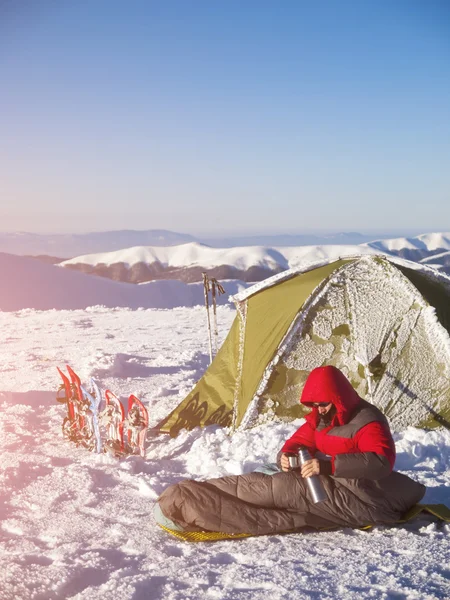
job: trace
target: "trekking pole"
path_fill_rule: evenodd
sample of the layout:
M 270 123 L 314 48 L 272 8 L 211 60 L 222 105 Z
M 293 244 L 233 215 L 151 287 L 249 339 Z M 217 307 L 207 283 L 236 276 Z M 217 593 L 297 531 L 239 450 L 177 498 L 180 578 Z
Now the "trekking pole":
M 214 277 L 209 281 L 211 281 L 212 293 L 213 308 L 214 330 L 215 348 L 215 352 L 217 355 L 218 347 L 218 329 L 217 325 L 216 302 L 216 287 L 218 295 L 225 294 L 225 291 L 221 284 Z
M 210 320 L 209 305 L 209 301 L 208 296 L 210 289 L 208 278 L 206 272 L 203 272 L 202 275 L 203 276 L 204 290 L 205 304 L 207 315 L 208 333 L 209 341 L 210 363 L 211 364 L 213 359 L 212 352 L 212 346 L 211 327 Z

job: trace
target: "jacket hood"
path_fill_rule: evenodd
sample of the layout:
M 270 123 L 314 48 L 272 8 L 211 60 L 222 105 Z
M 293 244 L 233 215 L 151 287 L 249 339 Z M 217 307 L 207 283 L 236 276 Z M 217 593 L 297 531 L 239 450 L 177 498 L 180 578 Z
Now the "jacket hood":
M 340 370 L 333 366 L 325 366 L 314 369 L 309 375 L 304 386 L 300 401 L 304 405 L 309 406 L 313 403 L 330 402 L 336 407 L 336 413 L 331 425 L 343 425 L 349 422 L 352 415 L 360 402 L 360 398 L 346 377 Z M 307 420 L 312 424 L 317 425 L 320 419 L 320 416 L 317 407 L 313 407 L 311 413 L 307 416 Z

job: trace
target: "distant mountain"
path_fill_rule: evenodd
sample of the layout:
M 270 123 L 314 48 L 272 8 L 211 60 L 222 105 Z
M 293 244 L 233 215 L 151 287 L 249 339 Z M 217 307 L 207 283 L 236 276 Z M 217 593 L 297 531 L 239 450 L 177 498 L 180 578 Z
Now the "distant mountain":
M 68 258 L 82 254 L 113 251 L 140 245 L 163 246 L 170 246 L 195 241 L 194 236 L 163 230 L 147 230 L 143 231 L 127 230 L 99 232 L 81 234 L 51 234 L 47 235 L 28 233 L 0 233 L 0 252 L 23 255 L 47 255 Z
M 81 234 L 44 235 L 25 233 L 0 233 L 0 250 L 13 254 L 32 255 L 44 262 L 55 264 L 62 262 L 69 268 L 125 282 L 140 283 L 158 279 L 176 279 L 187 282 L 200 281 L 202 272 L 206 270 L 210 276 L 219 279 L 239 279 L 245 281 L 258 281 L 298 264 L 295 260 L 308 260 L 309 255 L 325 260 L 348 251 L 353 254 L 370 251 L 389 254 L 417 262 L 424 262 L 450 274 L 450 257 L 444 253 L 450 252 L 450 233 L 427 233 L 412 237 L 400 237 L 385 239 L 374 239 L 356 232 L 322 235 L 295 235 L 251 236 L 205 240 L 209 245 L 202 244 L 191 235 L 164 230 L 123 230 Z
M 398 238 L 378 240 L 363 245 L 378 251 L 410 260 L 414 262 L 418 262 L 432 266 L 450 275 L 450 232 L 442 233 L 428 233 L 409 238 Z
M 65 259 L 60 257 L 56 257 L 48 255 L 30 255 L 32 256 L 25 255 L 25 258 L 29 258 L 36 259 L 49 264 L 58 264 L 64 261 Z
M 247 282 L 260 281 L 274 274 L 312 262 L 337 258 L 341 256 L 377 252 L 370 247 L 352 245 L 307 246 L 287 247 L 269 247 L 259 246 L 224 248 L 213 248 L 197 243 L 190 243 L 179 246 L 167 247 L 136 247 L 114 252 L 81 256 L 62 262 L 60 266 L 87 273 L 131 283 L 140 283 L 160 279 L 177 279 L 188 283 L 202 280 L 202 272 L 206 271 L 209 277 L 220 279 L 237 279 Z
M 284 247 L 270 247 L 260 246 L 229 248 L 213 248 L 197 243 L 189 243 L 172 247 L 148 246 L 134 247 L 119 251 L 86 255 L 56 265 L 50 264 L 54 259 L 44 256 L 42 260 L 0 253 L 0 280 L 6 283 L 0 296 L 0 311 L 13 311 L 27 308 L 44 310 L 51 309 L 75 309 L 98 305 L 109 307 L 126 306 L 133 308 L 167 308 L 198 305 L 203 302 L 203 287 L 199 280 L 203 271 L 225 283 L 226 295 L 219 298 L 221 304 L 227 302 L 228 296 L 248 286 L 247 282 L 260 280 L 290 268 L 304 267 L 314 262 L 331 260 L 352 255 L 383 253 L 402 257 L 411 252 L 422 263 L 450 274 L 450 233 L 420 235 L 415 238 L 399 238 L 358 245 L 327 245 Z
M 193 242 L 198 242 L 216 248 L 223 248 L 255 246 L 284 247 L 319 245 L 334 245 L 338 244 L 349 245 L 359 244 L 384 237 L 375 235 L 365 235 L 353 232 L 324 235 L 305 234 L 293 235 L 268 235 L 210 238 L 197 237 L 187 234 L 164 230 L 120 230 L 116 231 L 97 232 L 82 234 L 38 234 L 18 232 L 14 233 L 0 233 L 0 252 L 23 255 L 48 255 L 54 257 L 70 258 L 81 255 L 114 251 L 137 246 L 149 246 L 162 247 L 173 246 Z
M 180 306 L 189 306 L 202 305 L 204 301 L 203 283 L 187 284 L 180 281 L 156 281 L 140 285 L 128 284 L 75 272 L 30 258 L 0 253 L 0 280 L 8 285 L 3 285 L 0 297 L 0 311 L 15 311 L 27 309 L 47 310 L 51 309 L 64 310 L 82 309 L 93 306 L 141 308 L 172 308 Z M 219 305 L 229 303 L 229 297 L 245 289 L 247 284 L 237 281 L 223 282 L 226 293 L 218 298 Z
M 423 262 L 448 273 L 450 266 L 450 234 L 443 233 L 421 234 L 414 238 L 395 238 L 387 240 L 381 240 L 359 245 L 342 245 L 282 246 L 275 247 L 261 246 L 250 246 L 215 248 L 195 242 L 170 247 L 150 246 L 138 246 L 113 252 L 89 254 L 76 257 L 61 263 L 63 267 L 120 281 L 131 283 L 142 283 L 155 280 L 168 279 L 176 279 L 188 283 L 201 281 L 203 272 L 218 279 L 237 279 L 247 282 L 256 282 L 288 269 L 323 260 L 331 260 L 342 256 L 381 253 L 400 257 L 417 262 Z
M 449 275 L 450 275 L 450 251 L 441 253 L 435 254 L 426 258 L 425 258 L 420 261 L 421 263 L 434 268 Z
M 341 233 L 324 235 L 308 234 L 291 234 L 269 235 L 244 236 L 215 238 L 201 238 L 201 242 L 213 247 L 226 248 L 240 246 L 307 246 L 330 245 L 357 245 L 377 239 L 383 236 L 375 234 L 369 235 L 353 232 L 345 233 Z

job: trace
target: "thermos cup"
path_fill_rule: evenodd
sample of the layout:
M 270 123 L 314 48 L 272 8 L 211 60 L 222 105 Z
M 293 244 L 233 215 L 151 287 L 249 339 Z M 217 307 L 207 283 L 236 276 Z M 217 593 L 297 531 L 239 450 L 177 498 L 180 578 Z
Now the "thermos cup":
M 329 499 L 318 475 L 313 475 L 313 476 L 305 478 L 309 491 L 313 503 L 318 503 Z M 294 469 L 299 467 L 312 458 L 309 452 L 305 447 L 301 447 L 299 451 L 298 455 L 293 454 L 289 454 L 288 457 L 290 468 Z
M 295 469 L 300 467 L 299 456 L 296 454 L 290 454 L 288 455 L 289 465 L 291 469 Z

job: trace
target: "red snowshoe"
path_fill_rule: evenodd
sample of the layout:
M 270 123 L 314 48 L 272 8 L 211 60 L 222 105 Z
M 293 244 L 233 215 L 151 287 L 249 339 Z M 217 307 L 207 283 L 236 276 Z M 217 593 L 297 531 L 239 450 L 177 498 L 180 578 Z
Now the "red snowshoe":
M 56 400 L 61 403 L 66 403 L 68 414 L 64 419 L 62 427 L 63 435 L 72 441 L 76 441 L 79 436 L 80 429 L 81 429 L 76 400 L 72 386 L 67 376 L 57 367 L 57 369 L 61 377 L 63 382 L 57 392 Z
M 106 406 L 99 416 L 100 424 L 106 429 L 106 439 L 104 443 L 105 451 L 109 452 L 115 456 L 121 456 L 126 454 L 123 432 L 124 428 L 125 412 L 123 406 L 120 401 L 109 389 L 105 391 Z
M 130 395 L 128 402 L 128 413 L 125 422 L 128 432 L 128 445 L 132 454 L 139 454 L 145 459 L 145 445 L 149 419 L 147 410 L 139 399 L 135 395 Z
M 63 382 L 57 393 L 57 401 L 67 404 L 67 414 L 63 422 L 63 434 L 69 440 L 90 450 L 96 448 L 97 452 L 107 451 L 114 455 L 119 457 L 131 454 L 139 454 L 145 458 L 145 446 L 149 420 L 147 410 L 139 399 L 135 395 L 130 395 L 128 401 L 128 411 L 126 420 L 124 408 L 119 399 L 109 389 L 105 393 L 106 406 L 100 414 L 99 409 L 101 401 L 101 393 L 95 381 L 91 379 L 91 390 L 87 391 L 83 386 L 79 377 L 70 366 L 66 365 L 70 379 L 63 373 L 61 369 L 57 368 Z M 100 426 L 106 431 L 106 439 L 102 440 Z M 125 427 L 128 433 L 125 437 Z
M 91 450 L 96 446 L 94 405 L 96 401 L 93 401 L 92 395 L 87 393 L 82 386 L 80 378 L 68 364 L 66 367 L 70 377 L 70 381 L 64 373 L 58 368 L 57 369 L 63 381 L 63 383 L 57 393 L 57 401 L 67 403 L 68 415 L 63 422 L 63 435 L 75 443 Z M 97 449 L 99 449 L 97 439 Z
M 67 403 L 68 414 L 65 418 L 62 425 L 63 435 L 68 439 L 78 445 L 82 445 L 86 447 L 90 447 L 90 435 L 86 423 L 86 411 L 89 405 L 83 401 L 80 389 L 80 384 L 78 376 L 67 366 L 70 376 L 70 381 L 64 373 L 58 368 L 57 369 L 63 381 L 63 383 L 57 393 L 57 401 Z

